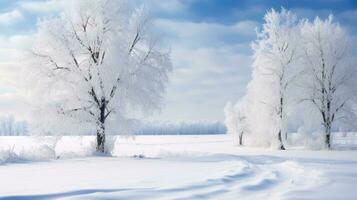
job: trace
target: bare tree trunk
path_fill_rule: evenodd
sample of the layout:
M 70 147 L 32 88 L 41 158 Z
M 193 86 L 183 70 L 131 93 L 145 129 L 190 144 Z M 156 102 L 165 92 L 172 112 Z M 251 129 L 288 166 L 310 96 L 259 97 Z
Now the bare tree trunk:
M 104 125 L 100 125 L 100 127 L 98 127 L 97 134 L 97 146 L 96 148 L 97 152 L 104 153 L 105 151 L 105 129 Z
M 243 144 L 243 140 L 242 142 L 243 136 L 243 132 L 241 132 L 239 136 L 239 145 L 242 146 Z
M 285 150 L 285 148 L 283 143 L 282 128 L 283 130 L 281 122 L 282 123 L 283 121 L 283 112 L 284 100 L 281 94 L 280 101 L 280 106 L 279 110 L 280 124 L 278 136 L 278 139 L 280 143 L 280 145 L 279 149 L 284 150 Z
M 106 117 L 105 116 L 106 106 L 106 102 L 105 98 L 103 98 L 101 99 L 100 114 L 99 121 L 97 129 L 97 149 L 96 147 L 97 152 L 104 153 L 105 151 L 105 121 Z
M 280 145 L 279 149 L 281 150 L 285 150 L 285 149 L 282 139 L 282 131 L 280 130 L 278 134 L 278 138 L 280 143 Z
M 331 147 L 330 139 L 331 133 L 327 133 L 326 136 L 326 140 L 327 148 L 330 149 Z
M 324 124 L 325 128 L 325 144 L 328 149 L 332 148 L 331 147 L 331 138 L 330 140 L 331 136 L 331 127 L 329 123 L 326 123 Z

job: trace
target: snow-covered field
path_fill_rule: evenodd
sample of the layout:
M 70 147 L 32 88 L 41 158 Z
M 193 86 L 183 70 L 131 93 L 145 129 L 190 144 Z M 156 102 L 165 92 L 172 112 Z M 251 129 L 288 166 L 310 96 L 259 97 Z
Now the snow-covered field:
M 229 135 L 203 135 L 201 136 L 137 136 L 134 140 L 130 138 L 112 138 L 110 147 L 113 157 L 105 157 L 93 156 L 93 137 L 67 137 L 59 138 L 49 137 L 43 138 L 37 137 L 0 137 L 0 199 L 132 199 L 253 199 L 357 199 L 357 151 L 311 151 L 299 149 L 280 151 L 266 149 L 239 147 L 233 146 Z

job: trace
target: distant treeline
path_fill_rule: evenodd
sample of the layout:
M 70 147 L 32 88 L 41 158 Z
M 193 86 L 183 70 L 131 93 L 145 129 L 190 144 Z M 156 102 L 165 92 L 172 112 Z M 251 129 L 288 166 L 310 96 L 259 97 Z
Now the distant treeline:
M 133 131 L 134 135 L 200 135 L 221 134 L 225 134 L 227 130 L 225 126 L 222 122 L 216 121 L 187 121 L 173 122 L 152 121 L 148 122 L 144 122 L 137 129 Z M 28 121 L 17 121 L 13 115 L 0 117 L 0 136 L 20 136 L 29 134 Z M 86 130 L 85 133 L 72 133 L 67 135 L 95 135 L 95 131 Z
M 151 122 L 147 122 L 142 125 L 140 129 L 136 131 L 136 135 L 198 135 L 221 134 L 226 134 L 226 128 L 224 124 L 218 121 L 214 122 L 208 121 L 193 121 L 171 122 L 160 122 L 155 121 Z
M 14 136 L 27 135 L 28 133 L 28 123 L 25 121 L 16 121 L 13 115 L 8 115 L 10 116 L 1 116 L 0 119 L 0 136 Z

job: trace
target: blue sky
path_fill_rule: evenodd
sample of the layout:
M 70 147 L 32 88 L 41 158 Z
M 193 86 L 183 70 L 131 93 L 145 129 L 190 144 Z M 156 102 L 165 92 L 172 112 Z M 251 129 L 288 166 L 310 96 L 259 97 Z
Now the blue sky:
M 357 1 L 349 0 L 224 0 L 136 0 L 131 2 L 139 3 L 143 2 L 150 8 L 155 19 L 155 23 L 165 37 L 165 41 L 170 44 L 172 51 L 172 59 L 174 67 L 165 102 L 161 113 L 156 114 L 151 118 L 162 120 L 215 120 L 224 121 L 223 108 L 227 101 L 235 101 L 243 95 L 251 73 L 251 57 L 250 42 L 255 39 L 255 29 L 260 27 L 265 12 L 272 8 L 278 9 L 284 7 L 293 11 L 301 18 L 313 18 L 317 15 L 324 18 L 333 13 L 336 18 L 350 33 L 352 37 L 352 42 L 357 43 L 357 29 L 355 25 L 357 21 Z M 12 80 L 11 73 L 16 75 L 16 62 L 20 51 L 31 45 L 32 34 L 36 31 L 36 22 L 38 18 L 50 15 L 56 15 L 60 9 L 57 0 L 25 0 L 21 1 L 11 0 L 0 0 L 0 68 L 4 71 L 10 71 L 10 75 L 0 75 L 0 115 L 12 113 L 21 118 L 25 118 L 29 106 L 23 93 L 27 91 L 20 90 L 17 81 Z

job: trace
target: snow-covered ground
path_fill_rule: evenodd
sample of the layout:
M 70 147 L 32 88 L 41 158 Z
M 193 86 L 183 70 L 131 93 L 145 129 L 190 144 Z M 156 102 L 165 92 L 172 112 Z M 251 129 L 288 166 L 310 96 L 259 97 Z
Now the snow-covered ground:
M 0 137 L 0 183 L 0 199 L 132 199 L 253 199 L 357 199 L 357 151 L 311 151 L 299 149 L 280 151 L 266 149 L 239 147 L 233 146 L 229 135 L 202 135 L 200 136 L 137 136 L 135 140 L 128 138 L 111 138 L 112 157 L 103 157 L 93 156 L 94 137 L 33 138 L 29 137 Z

